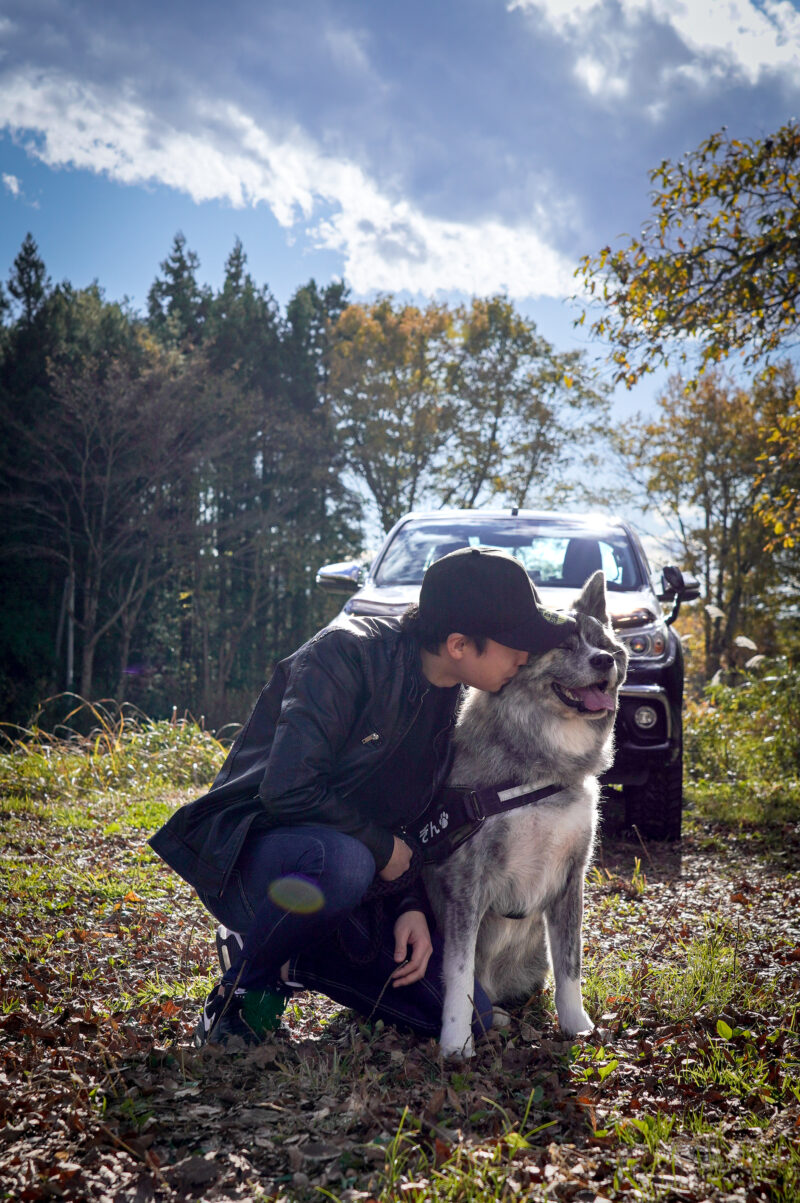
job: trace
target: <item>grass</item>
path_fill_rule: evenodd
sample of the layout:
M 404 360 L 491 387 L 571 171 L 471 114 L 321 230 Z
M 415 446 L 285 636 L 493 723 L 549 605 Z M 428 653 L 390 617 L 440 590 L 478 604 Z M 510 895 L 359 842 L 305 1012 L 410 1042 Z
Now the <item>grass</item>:
M 210 923 L 190 891 L 145 847 L 146 836 L 176 805 L 201 791 L 218 769 L 225 747 L 191 720 L 157 723 L 109 708 L 76 708 L 70 731 L 11 733 L 0 763 L 4 833 L 0 903 L 5 939 L 0 985 L 9 1133 L 0 1155 L 0 1198 L 69 1196 L 230 1198 L 437 1201 L 584 1198 L 795 1200 L 800 1196 L 800 995 L 798 988 L 800 885 L 800 795 L 744 737 L 740 702 L 718 694 L 708 703 L 719 711 L 686 740 L 692 757 L 686 837 L 680 849 L 605 839 L 587 883 L 585 1002 L 598 1027 L 589 1039 L 564 1040 L 554 1021 L 550 991 L 531 1000 L 464 1065 L 442 1063 L 435 1046 L 362 1021 L 316 996 L 297 995 L 275 1040 L 247 1055 L 194 1054 L 186 1044 L 200 1002 L 215 976 Z
M 220 741 L 189 718 L 153 721 L 126 705 L 87 703 L 78 699 L 54 733 L 33 724 L 30 729 L 4 727 L 6 754 L 0 758 L 0 792 L 8 809 L 28 811 L 36 801 L 53 804 L 62 812 L 64 801 L 103 799 L 116 792 L 127 800 L 140 799 L 134 810 L 140 814 L 144 826 L 149 820 L 140 807 L 156 807 L 160 814 L 163 803 L 160 793 L 193 786 L 197 791 L 214 777 L 226 750 Z

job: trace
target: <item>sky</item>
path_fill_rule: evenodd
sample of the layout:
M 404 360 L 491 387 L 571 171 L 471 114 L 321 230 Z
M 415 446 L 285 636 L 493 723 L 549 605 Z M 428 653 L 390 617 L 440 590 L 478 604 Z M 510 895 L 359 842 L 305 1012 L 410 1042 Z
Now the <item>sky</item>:
M 128 298 L 139 311 L 177 230 L 200 257 L 200 279 L 217 287 L 235 237 L 241 237 L 253 277 L 269 287 L 281 305 L 312 276 L 321 284 L 343 276 L 358 299 L 384 292 L 454 301 L 504 290 L 558 349 L 579 347 L 600 364 L 604 349 L 573 328 L 577 259 L 638 230 L 648 214 L 649 171 L 666 158 L 675 159 L 724 125 L 738 138 L 767 135 L 800 111 L 800 0 L 407 0 L 401 5 L 371 0 L 136 0 L 0 0 L 0 278 L 4 278 L 28 230 L 34 235 L 51 278 L 82 287 L 97 279 L 110 299 Z M 651 406 L 658 379 L 614 399 L 616 416 Z

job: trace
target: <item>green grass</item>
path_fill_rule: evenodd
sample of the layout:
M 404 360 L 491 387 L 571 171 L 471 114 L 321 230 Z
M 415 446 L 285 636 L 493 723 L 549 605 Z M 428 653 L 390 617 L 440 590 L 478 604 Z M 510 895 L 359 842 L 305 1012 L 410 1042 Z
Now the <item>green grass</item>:
M 521 1122 L 511 1122 L 502 1107 L 494 1104 L 502 1129 L 488 1147 L 460 1144 L 452 1147 L 443 1136 L 437 1137 L 430 1152 L 420 1144 L 418 1132 L 408 1130 L 413 1121 L 406 1108 L 403 1113 L 397 1132 L 386 1150 L 383 1187 L 379 1196 L 380 1203 L 391 1203 L 399 1197 L 417 1203 L 501 1203 L 519 1194 L 521 1186 L 540 1176 L 532 1173 L 518 1157 L 540 1141 L 553 1121 L 531 1126 L 529 1119 L 536 1092 L 531 1090 Z
M 694 939 L 679 939 L 674 942 L 675 962 L 665 965 L 650 963 L 645 948 L 616 949 L 614 955 L 587 953 L 584 965 L 584 997 L 591 1015 L 598 1016 L 611 1005 L 633 1016 L 646 1004 L 660 1020 L 678 1022 L 705 1007 L 722 1012 L 732 1001 L 743 1007 L 768 1005 L 772 1000 L 772 992 L 762 982 L 758 986 L 736 970 L 737 948 L 744 934 L 723 920 L 708 916 L 705 921 L 705 931 Z
M 226 751 L 220 741 L 192 720 L 154 721 L 125 706 L 121 708 L 78 702 L 54 735 L 35 726 L 28 730 L 5 727 L 6 754 L 0 757 L 0 795 L 13 809 L 28 808 L 37 802 L 55 806 L 62 814 L 75 812 L 80 822 L 80 810 L 69 804 L 111 794 L 134 800 L 133 813 L 143 827 L 150 822 L 147 806 L 160 807 L 164 802 L 157 795 L 180 788 L 194 788 L 198 792 L 214 778 Z M 79 728 L 91 726 L 85 735 Z
M 293 1034 L 248 1079 L 246 1060 L 221 1080 L 234 1116 L 264 1089 L 291 1140 L 329 1122 L 331 1141 L 364 1109 L 381 1113 L 381 1134 L 362 1148 L 354 1138 L 337 1161 L 313 1170 L 308 1188 L 293 1184 L 286 1147 L 276 1138 L 270 1187 L 253 1186 L 252 1198 L 345 1198 L 349 1188 L 385 1203 L 477 1203 L 579 1196 L 616 1199 L 747 1198 L 793 1203 L 800 1195 L 797 1126 L 773 1130 L 776 1119 L 797 1115 L 800 1102 L 800 1020 L 790 921 L 797 901 L 773 904 L 753 873 L 758 857 L 770 868 L 769 884 L 788 900 L 800 884 L 790 843 L 800 816 L 800 782 L 772 759 L 774 716 L 749 723 L 746 701 L 716 692 L 708 701 L 709 713 L 690 712 L 688 740 L 691 777 L 683 867 L 651 848 L 654 864 L 629 848 L 591 872 L 587 887 L 586 1007 L 601 1029 L 592 1038 L 565 1042 L 554 1023 L 550 991 L 533 1000 L 466 1065 L 443 1064 L 430 1047 L 375 1024 L 316 1019 L 320 1004 L 301 994 L 286 1012 Z M 146 1058 L 190 1023 L 216 972 L 205 918 L 191 892 L 146 848 L 145 839 L 179 804 L 201 792 L 217 771 L 226 749 L 196 723 L 160 723 L 95 707 L 74 714 L 81 731 L 14 733 L 0 759 L 4 838 L 0 911 L 7 935 L 4 952 L 15 986 L 0 990 L 0 1018 L 17 1022 L 25 1046 L 25 1023 L 75 1025 L 78 1053 L 96 1023 L 98 1044 L 85 1046 L 100 1062 L 126 1027 L 141 1044 L 121 1045 L 109 1078 L 92 1087 L 92 1106 L 129 1146 L 139 1132 L 172 1141 L 175 1112 L 169 1066 L 159 1050 L 154 1070 Z M 211 1058 L 192 1064 L 193 1102 L 213 1102 L 224 1060 Z M 793 721 L 789 701 L 775 702 L 773 682 L 745 696 L 778 705 L 780 723 Z M 669 876 L 694 864 L 689 895 Z M 33 1062 L 17 1080 L 21 1091 L 35 1078 L 38 1052 L 28 1049 Z M 168 1146 L 170 1164 L 195 1145 Z M 243 1136 L 239 1153 L 253 1152 Z

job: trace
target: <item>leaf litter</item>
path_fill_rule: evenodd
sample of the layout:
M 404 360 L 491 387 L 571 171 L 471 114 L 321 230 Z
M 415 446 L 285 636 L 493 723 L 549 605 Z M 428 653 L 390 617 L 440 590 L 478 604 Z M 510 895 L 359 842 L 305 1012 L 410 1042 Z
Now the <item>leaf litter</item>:
M 587 887 L 585 976 L 587 1003 L 598 1027 L 589 1039 L 563 1040 L 548 991 L 510 1013 L 507 1028 L 491 1032 L 470 1062 L 442 1062 L 436 1044 L 361 1019 L 318 995 L 297 993 L 278 1032 L 257 1049 L 193 1049 L 190 1038 L 202 998 L 215 977 L 212 923 L 190 890 L 147 851 L 143 832 L 103 823 L 102 800 L 93 800 L 94 823 L 74 826 L 42 809 L 21 808 L 4 813 L 3 965 L 0 983 L 0 1196 L 17 1200 L 304 1200 L 555 1199 L 592 1201 L 633 1199 L 757 1201 L 800 1198 L 800 1083 L 798 1041 L 800 978 L 800 830 L 787 825 L 777 841 L 696 820 L 680 847 L 647 845 L 643 872 L 641 842 L 621 839 L 609 820 Z

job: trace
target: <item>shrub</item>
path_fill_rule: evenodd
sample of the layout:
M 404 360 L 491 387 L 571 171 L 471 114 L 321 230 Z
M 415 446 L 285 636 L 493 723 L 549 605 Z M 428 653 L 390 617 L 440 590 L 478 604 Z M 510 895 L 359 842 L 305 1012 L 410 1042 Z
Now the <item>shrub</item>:
M 685 751 L 688 779 L 693 782 L 708 781 L 738 783 L 754 779 L 796 781 L 800 775 L 800 668 L 791 666 L 785 658 L 778 658 L 753 671 L 738 685 L 711 684 L 707 686 L 700 701 L 687 703 L 685 719 Z

